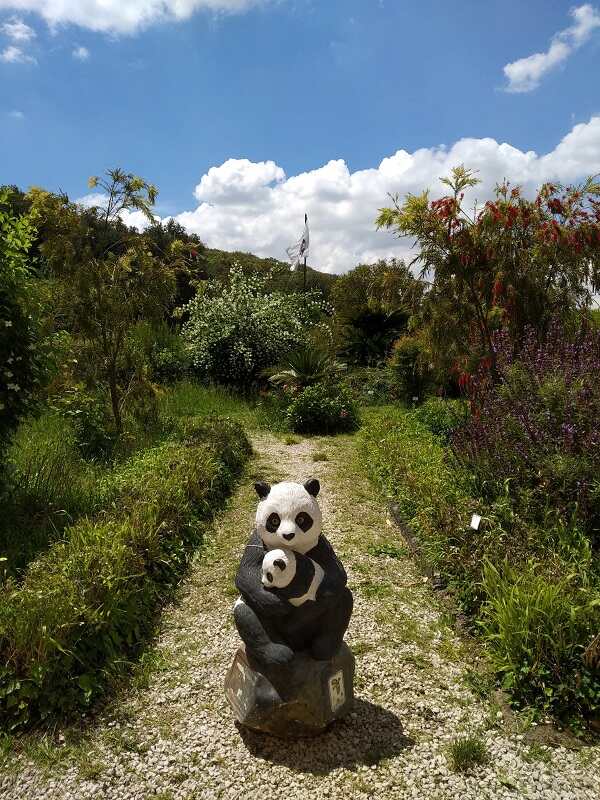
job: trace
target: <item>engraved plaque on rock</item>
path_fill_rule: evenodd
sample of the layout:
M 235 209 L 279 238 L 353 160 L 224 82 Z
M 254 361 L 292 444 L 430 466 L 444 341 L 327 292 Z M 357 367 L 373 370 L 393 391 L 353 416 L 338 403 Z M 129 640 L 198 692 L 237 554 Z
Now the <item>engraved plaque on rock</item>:
M 329 678 L 329 693 L 331 709 L 334 714 L 335 712 L 344 705 L 346 698 L 344 683 L 344 678 L 343 671 L 340 670 Z

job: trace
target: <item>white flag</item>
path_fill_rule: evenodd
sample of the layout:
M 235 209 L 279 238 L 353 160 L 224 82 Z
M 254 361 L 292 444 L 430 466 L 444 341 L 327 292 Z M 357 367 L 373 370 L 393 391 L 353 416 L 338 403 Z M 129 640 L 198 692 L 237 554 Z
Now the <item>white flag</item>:
M 301 239 L 294 245 L 286 249 L 289 258 L 293 268 L 298 267 L 308 255 L 309 251 L 310 237 L 307 217 L 306 219 L 304 232 Z

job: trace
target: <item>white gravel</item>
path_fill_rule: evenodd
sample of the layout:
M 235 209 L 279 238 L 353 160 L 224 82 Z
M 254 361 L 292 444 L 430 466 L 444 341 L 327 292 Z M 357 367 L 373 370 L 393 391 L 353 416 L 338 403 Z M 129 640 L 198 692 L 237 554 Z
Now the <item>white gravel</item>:
M 24 742 L 19 755 L 9 756 L 0 775 L 0 798 L 17 800 L 231 800 L 261 796 L 291 800 L 295 798 L 452 798 L 458 800 L 541 798 L 549 800 L 598 800 L 600 796 L 600 749 L 531 746 L 540 727 L 527 728 L 475 696 L 464 683 L 465 671 L 477 656 L 476 645 L 460 641 L 446 625 L 437 599 L 423 582 L 409 558 L 395 559 L 368 554 L 367 546 L 396 540 L 398 535 L 366 480 L 352 466 L 353 443 L 347 439 L 315 439 L 288 446 L 270 436 L 255 438 L 258 459 L 253 471 L 269 479 L 303 479 L 312 473 L 321 480 L 324 529 L 347 566 L 356 604 L 348 639 L 357 654 L 357 701 L 353 714 L 320 738 L 292 743 L 237 729 L 225 700 L 222 683 L 238 643 L 231 616 L 233 578 L 242 547 L 251 527 L 255 500 L 249 476 L 217 525 L 212 543 L 184 583 L 179 602 L 164 612 L 156 664 L 148 689 L 131 691 L 86 728 L 83 741 L 70 750 L 72 730 L 56 737 L 57 745 L 43 750 L 33 735 Z M 457 736 L 476 735 L 486 743 L 490 761 L 464 774 L 451 771 L 447 747 Z M 313 462 L 313 452 L 328 451 L 330 461 Z

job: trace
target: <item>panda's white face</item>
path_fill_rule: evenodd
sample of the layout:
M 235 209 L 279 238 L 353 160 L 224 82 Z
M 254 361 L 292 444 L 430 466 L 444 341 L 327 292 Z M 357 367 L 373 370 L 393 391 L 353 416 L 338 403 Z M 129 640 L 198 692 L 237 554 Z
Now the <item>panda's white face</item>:
M 256 516 L 256 527 L 260 537 L 268 550 L 279 548 L 288 548 L 298 553 L 305 554 L 317 545 L 321 531 L 321 511 L 315 496 L 319 490 L 318 481 L 309 481 L 306 485 L 290 482 L 282 482 L 270 488 L 265 484 L 261 484 L 262 489 L 259 493 L 263 499 L 258 506 Z M 307 485 L 313 493 L 308 492 Z
M 263 558 L 262 569 L 262 583 L 267 588 L 286 588 L 293 580 L 296 573 L 296 559 L 293 551 L 287 548 L 270 550 Z

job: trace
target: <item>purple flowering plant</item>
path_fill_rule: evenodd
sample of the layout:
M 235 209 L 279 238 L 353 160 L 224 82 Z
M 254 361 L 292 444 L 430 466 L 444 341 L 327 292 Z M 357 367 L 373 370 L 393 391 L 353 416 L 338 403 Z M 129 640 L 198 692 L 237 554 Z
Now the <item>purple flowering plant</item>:
M 543 338 L 531 328 L 527 329 L 518 351 L 506 330 L 498 331 L 495 336 L 497 375 L 494 381 L 489 370 L 481 369 L 473 378 L 469 388 L 472 412 L 468 421 L 455 432 L 452 438 L 452 448 L 458 458 L 472 473 L 481 495 L 491 499 L 504 493 L 508 482 L 511 499 L 522 517 L 534 521 L 548 520 L 548 512 L 563 520 L 576 518 L 578 524 L 593 540 L 600 540 L 600 330 L 583 321 L 571 332 L 554 320 Z

